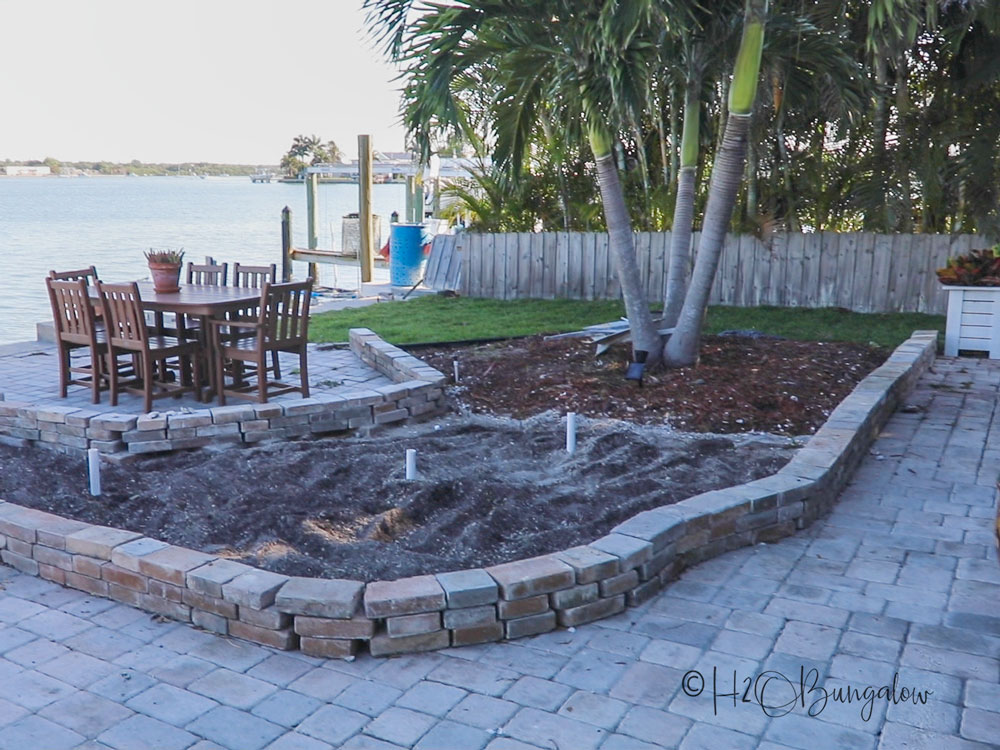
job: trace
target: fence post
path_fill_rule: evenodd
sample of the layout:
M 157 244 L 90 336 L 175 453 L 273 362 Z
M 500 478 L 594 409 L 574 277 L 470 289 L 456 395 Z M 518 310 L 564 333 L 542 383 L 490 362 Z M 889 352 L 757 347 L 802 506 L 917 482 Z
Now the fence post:
M 292 241 L 291 218 L 291 210 L 287 205 L 282 211 L 281 227 L 282 247 L 281 272 L 282 282 L 289 282 L 292 278 L 292 262 L 291 257 Z

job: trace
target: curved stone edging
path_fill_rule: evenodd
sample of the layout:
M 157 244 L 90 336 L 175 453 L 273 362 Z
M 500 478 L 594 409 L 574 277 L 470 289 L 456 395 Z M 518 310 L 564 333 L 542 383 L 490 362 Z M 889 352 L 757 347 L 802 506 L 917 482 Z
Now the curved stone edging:
M 0 501 L 0 560 L 24 572 L 229 635 L 281 649 L 296 649 L 320 657 L 352 656 L 364 645 L 377 656 L 510 639 L 601 619 L 648 600 L 685 567 L 738 547 L 777 540 L 805 527 L 830 508 L 879 430 L 935 357 L 937 333 L 919 330 L 855 388 L 788 464 L 772 476 L 730 488 L 703 493 L 671 505 L 641 512 L 590 544 L 539 557 L 489 567 L 369 583 L 284 576 L 116 529 L 88 524 Z M 351 332 L 351 345 L 367 361 L 394 366 L 403 386 L 430 368 L 364 329 Z
M 305 400 L 220 406 L 182 412 L 152 412 L 148 414 L 100 413 L 83 408 L 0 401 L 0 434 L 28 442 L 40 442 L 67 452 L 82 453 L 93 447 L 105 454 L 166 452 L 221 443 L 254 443 L 366 429 L 442 412 L 444 408 L 443 386 L 446 380 L 441 373 L 380 338 L 367 328 L 350 330 L 350 348 L 364 362 L 394 381 L 392 385 L 369 389 L 357 389 L 337 394 L 318 393 Z

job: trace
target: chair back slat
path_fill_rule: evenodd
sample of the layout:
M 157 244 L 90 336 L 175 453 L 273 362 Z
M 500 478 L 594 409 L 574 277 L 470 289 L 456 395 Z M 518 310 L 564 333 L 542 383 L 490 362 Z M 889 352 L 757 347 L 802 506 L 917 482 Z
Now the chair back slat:
M 97 285 L 107 320 L 108 340 L 112 346 L 140 351 L 148 347 L 148 333 L 142 308 L 138 285 L 134 282 L 123 284 L 106 284 L 98 281 Z
M 91 265 L 89 268 L 67 271 L 58 272 L 50 269 L 49 278 L 53 280 L 64 281 L 73 281 L 81 279 L 87 284 L 94 282 L 98 279 L 97 271 L 95 266 Z
M 312 278 L 304 282 L 298 282 L 274 284 L 266 283 L 262 290 L 259 324 L 265 344 L 285 344 L 306 340 L 308 333 L 309 309 L 312 287 Z
M 265 283 L 274 283 L 276 280 L 276 264 L 264 265 L 258 266 L 241 264 L 237 262 L 233 265 L 232 285 L 236 287 L 249 288 L 262 288 Z
M 217 264 L 201 265 L 189 262 L 187 266 L 187 274 L 186 278 L 188 284 L 222 286 L 226 285 L 227 279 L 228 267 L 228 263 Z
M 47 278 L 46 282 L 53 311 L 53 318 L 57 336 L 66 340 L 82 343 L 90 341 L 95 334 L 95 320 L 94 303 L 88 295 L 86 280 L 79 278 L 65 281 Z

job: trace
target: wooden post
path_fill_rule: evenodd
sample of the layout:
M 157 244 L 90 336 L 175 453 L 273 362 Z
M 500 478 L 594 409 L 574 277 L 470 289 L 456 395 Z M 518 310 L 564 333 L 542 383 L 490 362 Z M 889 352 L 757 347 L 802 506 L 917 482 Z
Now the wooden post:
M 306 177 L 307 207 L 307 225 L 308 249 L 313 250 L 318 249 L 318 235 L 317 226 L 318 222 L 317 211 L 317 198 L 319 179 L 318 173 L 309 173 Z M 318 270 L 316 262 L 310 262 L 308 275 L 314 280 L 314 284 L 318 282 Z
M 415 223 L 413 216 L 414 214 L 415 177 L 409 174 L 406 178 L 405 204 L 404 213 L 404 223 Z
M 292 262 L 291 257 L 292 241 L 291 210 L 287 205 L 282 211 L 282 259 L 281 266 L 282 282 L 290 282 L 292 279 Z
M 372 210 L 373 172 L 371 139 L 369 135 L 358 135 L 359 185 L 359 219 L 360 239 L 359 258 L 361 270 L 361 283 L 372 283 L 373 277 L 375 248 L 373 246 L 373 214 Z

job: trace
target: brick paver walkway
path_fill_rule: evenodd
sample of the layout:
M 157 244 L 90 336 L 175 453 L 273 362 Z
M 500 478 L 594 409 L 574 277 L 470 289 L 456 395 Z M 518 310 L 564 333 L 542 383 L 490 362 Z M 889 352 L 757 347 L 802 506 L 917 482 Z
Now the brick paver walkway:
M 983 360 L 939 360 L 902 411 L 894 416 L 832 514 L 791 539 L 732 552 L 691 569 L 652 602 L 610 620 L 523 640 L 398 658 L 326 662 L 218 637 L 0 567 L 0 750 L 231 748 L 237 750 L 393 749 L 586 750 L 846 748 L 986 749 L 1000 744 L 1000 573 L 993 539 L 994 481 L 1000 468 L 1000 419 L 995 415 L 1000 363 Z

